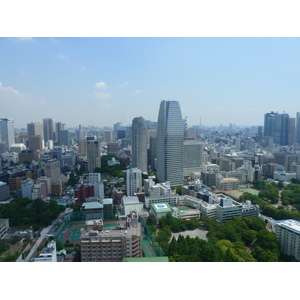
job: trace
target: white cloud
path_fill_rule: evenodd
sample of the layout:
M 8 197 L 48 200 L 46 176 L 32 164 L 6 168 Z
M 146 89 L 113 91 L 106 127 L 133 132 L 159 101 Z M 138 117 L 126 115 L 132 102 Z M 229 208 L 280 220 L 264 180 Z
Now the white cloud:
M 95 84 L 95 86 L 96 88 L 101 89 L 103 90 L 107 88 L 107 85 L 102 81 Z
M 67 56 L 61 53 L 59 53 L 56 57 L 57 59 L 62 60 L 66 60 L 69 58 Z
M 142 92 L 142 90 L 137 90 L 133 93 L 136 95 L 143 93 Z
M 120 85 L 121 88 L 126 87 L 124 86 L 128 85 L 129 82 L 127 81 Z
M 46 99 L 33 97 L 30 93 L 26 94 L 19 91 L 10 86 L 6 86 L 6 88 L 0 81 L 0 103 L 6 104 L 10 103 L 14 103 L 19 105 L 26 104 L 24 105 L 29 105 L 34 104 L 32 105 L 41 104 L 45 104 L 47 103 Z

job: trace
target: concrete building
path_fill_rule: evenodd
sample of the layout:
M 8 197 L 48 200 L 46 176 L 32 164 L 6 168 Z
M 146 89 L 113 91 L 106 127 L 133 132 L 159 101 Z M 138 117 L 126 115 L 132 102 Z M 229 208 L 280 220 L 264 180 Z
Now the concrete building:
M 121 211 L 122 215 L 126 215 L 130 214 L 131 211 L 134 211 L 138 213 L 142 212 L 143 208 L 143 203 L 139 201 L 138 197 L 136 196 L 131 196 L 127 197 L 123 197 L 121 201 Z
M 221 222 L 226 222 L 226 221 L 231 219 L 235 216 L 239 216 L 242 217 L 242 204 L 238 202 L 233 200 L 232 198 L 224 196 L 221 196 L 218 201 L 216 208 L 216 213 L 217 219 Z
M 293 178 L 295 179 L 297 178 L 297 174 L 295 173 L 289 173 L 282 171 L 274 171 L 274 180 L 288 181 Z
M 45 164 L 45 174 L 47 178 L 51 178 L 51 182 L 52 184 L 55 183 L 60 182 L 61 173 L 60 166 L 60 162 L 56 159 L 50 159 L 52 160 L 48 160 Z
M 35 150 L 22 150 L 18 155 L 20 164 L 21 163 L 27 162 L 32 163 L 34 161 L 38 162 L 40 159 L 40 152 L 39 152 Z
M 45 248 L 43 248 L 41 252 L 39 252 L 38 256 L 34 258 L 34 262 L 57 262 L 56 246 L 56 242 L 54 241 L 50 241 Z
M 43 124 L 36 122 L 32 122 L 27 124 L 27 130 L 28 138 L 32 136 L 38 136 L 38 135 L 42 137 L 42 141 L 44 139 L 44 135 Z
M 217 189 L 222 191 L 237 190 L 239 189 L 239 180 L 236 178 L 223 178 L 222 176 L 218 176 L 217 179 L 216 183 L 216 187 Z
M 126 188 L 127 196 L 134 196 L 135 193 L 138 193 L 142 191 L 142 172 L 140 169 L 136 168 L 128 168 L 126 172 Z
M 179 101 L 168 101 L 162 100 L 160 106 L 157 125 L 157 177 L 160 182 L 170 181 L 171 186 L 178 186 L 183 184 L 183 153 L 184 131 L 180 106 Z
M 116 227 L 104 228 L 102 220 L 86 221 L 86 229 L 81 229 L 80 243 L 81 249 L 81 262 L 120 262 L 127 257 L 142 257 L 142 248 L 141 241 L 142 239 L 141 224 L 138 220 L 138 215 L 134 212 L 131 213 L 127 218 L 125 222 L 119 222 Z
M 117 156 L 118 154 L 119 148 L 119 144 L 116 142 L 110 142 L 112 143 L 107 143 L 107 149 L 108 155 L 110 155 Z
M 147 164 L 147 131 L 145 119 L 142 117 L 137 117 L 133 119 L 132 124 L 132 166 L 139 169 L 143 172 L 147 172 L 148 169 Z
M 5 143 L 5 147 L 6 151 L 9 151 L 10 146 L 14 143 L 15 143 L 14 124 L 14 122 L 12 119 L 4 118 L 0 118 L 0 131 L 1 141 Z
M 242 203 L 242 217 L 246 217 L 251 216 L 258 217 L 260 213 L 259 206 L 257 205 L 252 205 L 250 200 L 248 200 L 244 202 L 246 203 Z
M 85 220 L 91 220 L 104 219 L 103 210 L 103 204 L 94 201 L 92 202 L 87 202 L 82 204 L 82 209 L 83 215 Z
M 14 143 L 12 144 L 11 144 L 10 148 L 10 152 L 20 153 L 21 151 L 26 150 L 26 146 L 22 143 Z
M 175 206 L 178 204 L 178 200 L 179 196 L 177 195 L 161 195 L 163 196 L 146 197 L 145 200 L 145 204 L 144 204 L 147 209 L 151 208 L 151 206 L 152 204 L 167 203 L 171 206 Z
M 101 168 L 101 154 L 100 143 L 99 141 L 91 140 L 92 141 L 88 141 L 87 148 L 87 154 L 88 168 L 88 172 L 94 172 L 95 168 Z
M 104 133 L 104 140 L 107 144 L 108 143 L 112 142 L 113 138 L 113 134 L 112 130 L 105 130 Z
M 150 213 L 153 217 L 157 224 L 158 224 L 160 218 L 167 215 L 169 213 L 173 214 L 172 213 L 173 211 L 171 207 L 168 203 L 158 203 L 156 204 L 151 204 L 151 208 Z
M 201 169 L 203 162 L 203 143 L 194 140 L 190 140 L 188 141 L 184 141 L 184 145 L 183 150 L 184 148 L 183 154 L 184 152 L 183 158 L 183 162 L 184 176 L 189 176 L 191 172 L 201 171 Z
M 172 216 L 176 217 L 174 218 L 186 219 L 195 218 L 199 219 L 200 217 L 200 210 L 198 209 L 194 209 L 182 210 L 176 207 L 173 207 L 172 210 Z
M 275 232 L 279 242 L 280 246 L 280 250 L 284 253 L 291 256 L 294 256 L 297 261 L 300 261 L 300 221 L 296 220 L 288 219 L 288 220 L 275 221 Z
M 51 141 L 55 141 L 55 123 L 53 119 L 51 118 L 44 118 L 43 121 L 44 136 L 44 140 L 45 144 L 49 142 L 51 139 Z M 50 148 L 49 145 L 48 143 L 48 148 Z
M 85 139 L 80 139 L 78 142 L 78 154 L 83 155 L 85 155 L 87 152 L 87 140 Z
M 43 151 L 43 143 L 42 136 L 40 135 L 36 136 L 29 136 L 28 138 L 28 142 L 29 150 L 36 150 Z
M 2 201 L 6 200 L 10 198 L 10 191 L 9 186 L 5 183 L 1 181 L 0 182 L 0 201 Z
M 9 225 L 9 219 L 0 219 L 0 240 L 4 238 L 4 236 L 8 233 Z

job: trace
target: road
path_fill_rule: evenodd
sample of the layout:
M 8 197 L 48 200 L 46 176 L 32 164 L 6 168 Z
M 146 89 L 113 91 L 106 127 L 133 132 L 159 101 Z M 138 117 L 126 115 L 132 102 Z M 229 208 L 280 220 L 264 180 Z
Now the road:
M 37 249 L 38 248 L 40 244 L 46 236 L 52 229 L 54 225 L 55 221 L 57 221 L 63 218 L 72 212 L 72 210 L 71 208 L 67 208 L 65 212 L 61 213 L 58 217 L 52 224 L 45 228 L 41 231 L 40 236 L 35 243 L 31 249 L 25 260 L 20 259 L 21 255 L 17 260 L 19 262 L 28 262 L 32 261 L 33 257 L 36 255 Z

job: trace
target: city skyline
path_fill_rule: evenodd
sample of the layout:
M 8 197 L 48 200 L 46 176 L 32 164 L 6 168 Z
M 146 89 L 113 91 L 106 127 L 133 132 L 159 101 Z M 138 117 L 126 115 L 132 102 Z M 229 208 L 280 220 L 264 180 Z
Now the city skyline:
M 157 121 L 158 110 L 161 100 L 174 100 L 180 102 L 183 118 L 187 117 L 188 125 L 196 125 L 213 126 L 235 124 L 239 126 L 262 126 L 265 113 L 269 111 L 285 112 L 295 118 L 298 111 L 297 102 L 300 90 L 297 84 L 299 77 L 299 62 L 300 38 L 294 38 L 104 38 L 0 38 L 0 46 L 2 50 L 0 76 L 0 91 L 1 117 L 14 119 L 15 128 L 25 128 L 27 123 L 42 122 L 42 118 L 52 118 L 57 122 L 65 122 L 68 128 L 72 127 L 93 125 L 98 127 L 109 126 L 121 121 L 125 125 L 129 125 L 133 118 L 142 116 L 147 120 Z

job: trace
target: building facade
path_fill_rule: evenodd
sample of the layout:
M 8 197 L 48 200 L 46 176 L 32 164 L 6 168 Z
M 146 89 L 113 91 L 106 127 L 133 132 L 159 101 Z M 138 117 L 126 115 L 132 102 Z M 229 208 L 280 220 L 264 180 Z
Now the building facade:
M 160 182 L 170 181 L 171 186 L 178 186 L 183 184 L 183 152 L 184 132 L 181 111 L 179 101 L 168 101 L 162 100 L 160 106 L 157 127 L 157 177 Z
M 137 117 L 133 119 L 132 124 L 132 166 L 137 168 L 141 170 L 143 172 L 147 172 L 148 168 L 147 167 L 147 131 L 145 119 L 142 117 Z

